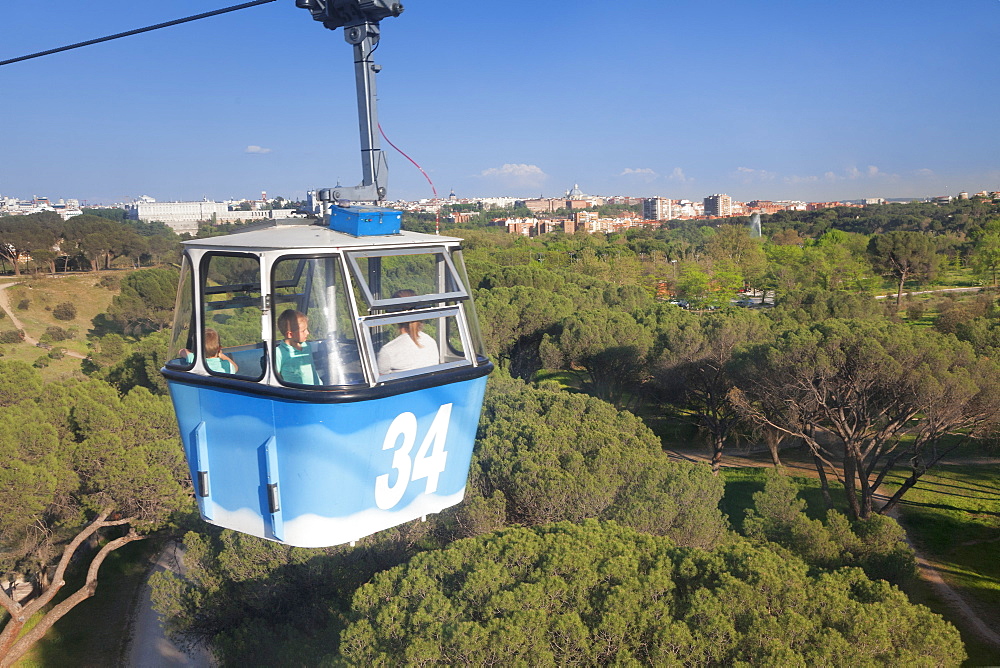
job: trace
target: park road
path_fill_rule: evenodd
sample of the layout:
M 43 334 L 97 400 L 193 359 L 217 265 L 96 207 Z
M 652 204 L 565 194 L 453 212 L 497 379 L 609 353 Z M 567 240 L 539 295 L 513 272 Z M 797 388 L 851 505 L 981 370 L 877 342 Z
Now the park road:
M 152 604 L 150 587 L 147 576 L 131 619 L 131 637 L 126 655 L 127 659 L 125 665 L 129 668 L 170 668 L 175 667 L 198 668 L 210 668 L 215 665 L 209 652 L 199 645 L 191 653 L 186 653 L 167 638 Z M 177 542 L 170 542 L 162 550 L 149 574 L 169 570 L 177 573 L 183 569 L 183 549 Z

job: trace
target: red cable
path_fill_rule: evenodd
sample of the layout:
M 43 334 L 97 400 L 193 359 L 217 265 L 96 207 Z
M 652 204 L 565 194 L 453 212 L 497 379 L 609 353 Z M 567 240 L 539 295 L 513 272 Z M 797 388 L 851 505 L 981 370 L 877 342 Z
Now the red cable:
M 438 198 L 438 194 L 434 185 L 431 179 L 418 163 L 417 163 L 404 152 L 392 143 L 385 134 L 379 122 L 378 127 L 381 135 L 385 141 L 408 160 L 424 175 L 431 187 L 436 200 Z

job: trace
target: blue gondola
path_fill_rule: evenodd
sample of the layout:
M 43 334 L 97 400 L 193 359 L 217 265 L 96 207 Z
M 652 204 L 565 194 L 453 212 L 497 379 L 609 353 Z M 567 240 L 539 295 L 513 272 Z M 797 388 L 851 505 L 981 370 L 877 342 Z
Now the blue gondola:
M 375 206 L 336 206 L 344 199 L 375 203 L 385 198 L 385 162 L 377 143 L 372 50 L 379 37 L 378 20 L 403 11 L 398 3 L 370 0 L 296 0 L 329 28 L 344 27 L 346 40 L 354 45 L 361 125 L 364 180 L 358 187 L 321 190 L 324 224 L 287 224 L 226 236 L 185 242 L 169 362 L 162 371 L 169 385 L 202 518 L 213 524 L 296 546 L 317 547 L 345 543 L 452 506 L 462 501 L 488 373 L 493 369 L 483 350 L 458 239 L 400 230 L 400 212 Z

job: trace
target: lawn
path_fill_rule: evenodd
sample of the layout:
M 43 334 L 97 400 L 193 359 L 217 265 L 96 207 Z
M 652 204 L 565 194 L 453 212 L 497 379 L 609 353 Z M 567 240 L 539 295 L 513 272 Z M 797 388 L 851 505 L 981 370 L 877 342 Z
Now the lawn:
M 997 557 L 1000 546 L 1000 485 L 997 478 L 997 464 L 984 462 L 944 465 L 924 475 L 919 484 L 907 493 L 901 506 L 901 521 L 917 548 L 929 558 L 941 566 L 942 575 L 946 582 L 961 595 L 987 625 L 994 629 L 1000 628 L 1000 561 Z M 963 633 L 971 659 L 969 665 L 995 665 L 1000 663 L 1000 652 L 986 648 L 956 622 Z M 929 600 L 921 601 L 947 617 L 950 612 L 927 591 L 916 591 L 917 597 L 924 596 Z M 890 492 L 902 481 L 902 475 L 888 479 L 886 486 Z
M 98 286 L 105 275 L 122 276 L 124 271 L 92 273 L 20 278 L 18 284 L 5 290 L 14 315 L 24 324 L 26 335 L 40 340 L 49 327 L 59 327 L 73 334 L 70 339 L 51 343 L 52 347 L 58 347 L 84 355 L 88 353 L 86 336 L 92 331 L 94 318 L 107 310 L 113 297 L 117 292 Z M 0 352 L 3 360 L 16 360 L 31 364 L 48 356 L 47 350 L 24 343 L 14 344 L 0 344 Z M 49 380 L 64 377 L 79 372 L 80 359 L 67 356 L 60 359 L 48 358 L 49 366 L 42 369 L 43 377 Z M 66 303 L 73 304 L 77 315 L 71 320 L 58 320 L 53 313 L 54 307 Z M 0 317 L 0 332 L 14 329 L 9 317 Z M 16 282 L 13 276 L 2 276 L 0 284 Z

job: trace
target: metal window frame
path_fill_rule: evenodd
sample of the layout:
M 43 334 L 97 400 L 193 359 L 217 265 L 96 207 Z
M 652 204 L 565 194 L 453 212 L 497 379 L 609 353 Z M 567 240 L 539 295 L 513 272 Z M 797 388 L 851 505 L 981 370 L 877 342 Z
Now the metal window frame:
M 352 276 L 370 309 L 390 309 L 405 305 L 422 305 L 453 300 L 463 300 L 471 298 L 451 258 L 447 248 L 442 245 L 422 248 L 373 249 L 359 250 L 344 250 L 343 253 Z M 377 298 L 372 294 L 368 281 L 357 260 L 363 258 L 376 258 L 406 256 L 408 255 L 438 255 L 451 274 L 445 280 L 450 278 L 452 283 L 461 289 L 455 291 L 398 298 Z
M 368 362 L 365 358 L 365 346 L 358 340 L 358 329 L 356 325 L 359 317 L 352 291 L 352 277 L 345 265 L 343 251 L 312 251 L 307 252 L 292 252 L 285 250 L 269 256 L 268 263 L 268 272 L 271 280 L 270 293 L 272 305 L 272 312 L 268 314 L 269 323 L 267 331 L 270 337 L 270 350 L 274 350 L 283 338 L 277 330 L 277 320 L 279 313 L 279 304 L 294 302 L 300 297 L 308 294 L 310 289 L 306 288 L 303 292 L 290 295 L 291 299 L 279 299 L 278 290 L 285 288 L 297 288 L 301 282 L 306 262 L 316 260 L 334 263 L 335 269 L 333 273 L 340 281 L 340 288 L 344 294 L 344 303 L 343 307 L 351 322 L 350 332 L 352 336 L 351 342 L 357 349 L 363 377 L 362 382 L 337 384 L 326 382 L 322 385 L 304 386 L 288 382 L 281 378 L 276 367 L 276 355 L 272 354 L 269 368 L 275 383 L 283 387 L 304 388 L 310 390 L 367 387 L 373 386 Z M 299 261 L 299 266 L 295 273 L 295 279 L 274 280 L 278 266 L 283 262 Z M 325 314 L 326 325 L 329 333 L 330 316 L 335 314 Z M 313 279 L 307 278 L 307 283 Z
M 198 272 L 196 290 L 197 294 L 198 328 L 197 336 L 198 348 L 195 364 L 210 376 L 222 378 L 231 378 L 253 382 L 260 382 L 266 379 L 269 354 L 263 336 L 263 329 L 260 330 L 261 337 L 257 342 L 226 347 L 230 349 L 240 349 L 249 346 L 261 346 L 265 364 L 259 375 L 233 374 L 219 373 L 208 368 L 204 356 L 204 331 L 206 327 L 206 317 L 210 312 L 230 308 L 257 308 L 261 310 L 262 316 L 266 313 L 265 302 L 266 291 L 264 261 L 260 254 L 241 250 L 209 250 L 198 255 Z M 210 295 L 222 294 L 226 292 L 251 292 L 255 285 L 247 283 L 212 286 L 206 284 L 212 261 L 218 257 L 225 257 L 245 259 L 256 262 L 258 279 L 256 286 L 257 297 L 250 296 L 215 302 L 205 299 Z
M 475 365 L 470 335 L 464 312 L 460 305 L 409 310 L 405 312 L 367 316 L 360 319 L 361 341 L 367 353 L 368 360 L 375 384 L 451 369 L 471 366 Z M 384 374 L 380 373 L 377 362 L 377 354 L 374 348 L 372 329 L 376 327 L 420 320 L 444 319 L 451 317 L 455 318 L 463 348 L 463 359 L 394 373 Z M 441 339 L 436 339 L 439 346 Z M 442 330 L 439 335 L 443 334 L 446 330 Z
M 199 280 L 195 274 L 196 265 L 188 254 L 184 252 L 180 271 L 179 286 L 175 300 L 174 315 L 171 331 L 171 345 L 177 343 L 175 338 L 179 315 L 182 311 L 182 303 L 185 299 L 184 290 L 185 280 L 187 284 L 186 297 L 190 308 L 190 316 L 187 323 L 188 332 L 187 337 L 188 341 L 195 341 L 192 347 L 198 348 L 197 339 L 200 335 L 200 328 L 197 323 L 199 314 L 198 294 Z M 179 362 L 180 357 L 168 359 L 163 366 L 184 371 L 189 371 L 193 369 L 197 360 L 197 355 L 193 355 L 191 362 Z M 170 350 L 170 354 L 179 351 Z

